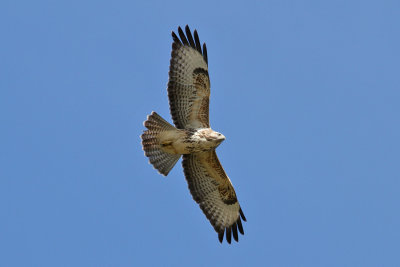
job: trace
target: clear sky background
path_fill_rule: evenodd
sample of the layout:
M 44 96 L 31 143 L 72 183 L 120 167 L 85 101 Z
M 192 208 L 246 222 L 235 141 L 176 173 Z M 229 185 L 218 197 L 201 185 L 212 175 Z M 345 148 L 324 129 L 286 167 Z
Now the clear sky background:
M 53 1 L 20 1 L 2 0 L 0 7 L 0 266 L 400 266 L 400 1 L 395 1 L 164 1 Z M 166 89 L 172 39 L 170 32 L 188 24 L 198 30 L 201 41 L 207 43 L 211 84 L 210 118 L 212 127 L 228 137 L 216 151 L 233 183 L 248 222 L 244 223 L 245 235 L 231 245 L 219 243 L 215 232 L 190 194 L 179 162 L 166 179 L 158 174 L 144 157 L 139 138 L 147 115 L 154 110 L 171 122 Z

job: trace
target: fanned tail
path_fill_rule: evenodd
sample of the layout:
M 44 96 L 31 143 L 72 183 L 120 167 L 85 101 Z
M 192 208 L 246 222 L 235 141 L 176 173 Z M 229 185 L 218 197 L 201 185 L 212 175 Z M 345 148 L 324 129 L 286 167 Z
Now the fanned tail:
M 160 139 L 159 138 L 161 133 L 172 130 L 176 130 L 176 128 L 170 124 L 155 112 L 153 111 L 148 117 L 144 124 L 144 125 L 148 130 L 144 131 L 141 136 L 143 149 L 151 164 L 163 175 L 167 176 L 170 171 L 175 165 L 179 159 L 181 155 L 177 154 L 171 154 L 166 152 L 161 149 Z

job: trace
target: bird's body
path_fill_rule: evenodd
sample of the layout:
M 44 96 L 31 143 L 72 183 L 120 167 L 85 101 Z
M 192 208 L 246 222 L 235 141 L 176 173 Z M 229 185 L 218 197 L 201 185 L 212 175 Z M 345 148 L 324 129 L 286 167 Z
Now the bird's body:
M 178 129 L 165 132 L 160 135 L 161 148 L 164 151 L 171 154 L 179 154 L 181 155 L 208 151 L 217 147 L 225 138 L 222 134 L 216 132 L 209 128 L 202 128 L 200 129 L 186 129 L 182 130 Z
M 180 39 L 172 32 L 173 40 L 169 74 L 168 93 L 170 108 L 175 127 L 167 122 L 154 111 L 150 114 L 144 124 L 147 129 L 141 136 L 143 149 L 151 164 L 163 175 L 167 175 L 182 155 L 183 159 L 182 164 L 189 188 L 194 200 L 198 203 L 218 234 L 221 243 L 225 232 L 227 241 L 231 244 L 231 236 L 238 242 L 238 231 L 244 235 L 241 219 L 246 220 L 238 202 L 235 191 L 216 154 L 215 150 L 226 137 L 211 129 L 209 122 L 209 108 L 210 82 L 208 72 L 208 62 L 206 45 L 204 43 L 202 49 L 196 29 L 194 33 L 194 40 L 188 26 L 185 27 L 186 35 L 179 26 L 178 31 Z

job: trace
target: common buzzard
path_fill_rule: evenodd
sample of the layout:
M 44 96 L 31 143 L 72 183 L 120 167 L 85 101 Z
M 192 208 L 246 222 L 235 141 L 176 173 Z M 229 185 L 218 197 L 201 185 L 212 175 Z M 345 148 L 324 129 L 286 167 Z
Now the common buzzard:
M 143 149 L 151 164 L 163 175 L 167 175 L 182 155 L 183 159 L 182 163 L 186 179 L 193 198 L 198 204 L 218 234 L 219 241 L 222 243 L 225 232 L 227 242 L 231 243 L 232 234 L 234 239 L 238 242 L 238 231 L 244 235 L 241 219 L 247 221 L 238 202 L 236 194 L 231 182 L 220 163 L 216 153 L 215 149 L 226 137 L 210 128 L 209 115 L 210 79 L 209 81 L 207 51 L 205 43 L 201 46 L 197 31 L 194 31 L 194 39 L 188 26 L 185 26 L 185 32 L 178 26 L 178 36 L 172 31 L 173 39 L 169 73 L 168 92 L 170 110 L 175 127 L 170 124 L 155 112 L 150 113 L 143 125 L 147 128 L 141 136 Z

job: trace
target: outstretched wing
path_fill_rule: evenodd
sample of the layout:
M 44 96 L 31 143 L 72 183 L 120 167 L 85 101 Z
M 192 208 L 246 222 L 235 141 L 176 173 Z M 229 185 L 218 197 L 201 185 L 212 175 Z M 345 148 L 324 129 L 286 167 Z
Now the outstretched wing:
M 202 49 L 196 29 L 194 32 L 194 40 L 188 25 L 185 28 L 186 35 L 180 27 L 178 29 L 179 38 L 173 31 L 172 34 L 173 40 L 170 64 L 168 88 L 168 94 L 171 114 L 175 125 L 178 129 L 191 128 L 209 128 L 209 107 L 210 85 L 208 70 L 207 48 L 204 42 Z
M 238 229 L 241 234 L 244 234 L 241 219 L 246 220 L 238 202 L 235 191 L 229 179 L 220 163 L 215 150 L 205 152 L 183 155 L 183 159 L 182 163 L 185 175 L 189 188 L 194 200 L 199 204 L 202 210 L 218 234 L 219 240 L 222 243 L 225 231 L 227 243 L 231 243 L 232 234 L 236 241 L 238 241 Z

